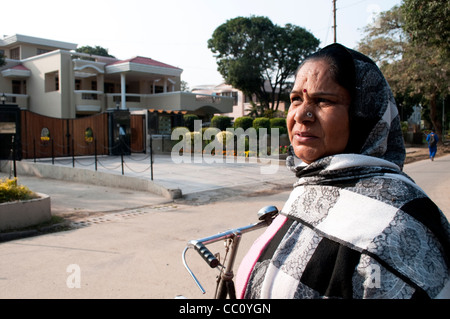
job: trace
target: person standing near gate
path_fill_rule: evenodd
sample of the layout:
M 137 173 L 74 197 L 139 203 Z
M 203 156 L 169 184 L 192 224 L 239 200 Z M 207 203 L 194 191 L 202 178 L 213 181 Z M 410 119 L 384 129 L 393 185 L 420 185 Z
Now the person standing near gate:
M 437 134 L 433 132 L 435 131 L 432 129 L 430 133 L 428 134 L 426 138 L 427 142 L 428 142 L 429 154 L 431 161 L 433 161 L 437 151 L 437 144 L 439 140 Z
M 125 148 L 126 144 L 125 137 L 126 139 L 126 133 L 125 129 L 121 124 L 119 127 L 119 144 L 120 154 L 125 154 L 126 150 Z

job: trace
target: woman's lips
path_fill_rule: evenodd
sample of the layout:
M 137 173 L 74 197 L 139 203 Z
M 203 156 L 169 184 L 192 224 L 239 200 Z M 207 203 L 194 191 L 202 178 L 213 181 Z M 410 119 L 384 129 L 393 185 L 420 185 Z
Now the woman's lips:
M 294 135 L 294 138 L 297 142 L 304 143 L 310 142 L 318 138 L 317 137 L 315 135 L 305 131 L 304 132 L 296 131 Z

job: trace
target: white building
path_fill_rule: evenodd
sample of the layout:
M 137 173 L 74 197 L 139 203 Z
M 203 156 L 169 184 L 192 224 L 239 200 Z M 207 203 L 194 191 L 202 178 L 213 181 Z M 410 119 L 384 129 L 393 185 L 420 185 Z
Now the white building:
M 6 64 L 0 67 L 0 94 L 5 95 L 8 103 L 17 104 L 21 109 L 56 118 L 74 118 L 97 114 L 117 107 L 135 112 L 147 113 L 157 110 L 161 113 L 176 111 L 198 114 L 200 118 L 207 120 L 215 113 L 230 113 L 233 109 L 233 99 L 205 94 L 184 92 L 180 91 L 182 69 L 145 57 L 137 56 L 126 60 L 80 53 L 76 53 L 77 44 L 16 34 L 0 39 L 0 51 L 5 57 Z

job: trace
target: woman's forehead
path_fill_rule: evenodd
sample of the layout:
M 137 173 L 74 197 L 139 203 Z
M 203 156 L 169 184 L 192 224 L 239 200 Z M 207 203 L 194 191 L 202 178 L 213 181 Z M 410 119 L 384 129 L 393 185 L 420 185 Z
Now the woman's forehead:
M 331 76 L 330 69 L 328 62 L 321 60 L 313 60 L 305 62 L 299 70 L 295 79 L 294 88 L 303 86 L 306 84 L 310 84 L 315 83 L 313 84 L 317 85 L 321 83 L 326 84 L 334 83 L 333 77 Z

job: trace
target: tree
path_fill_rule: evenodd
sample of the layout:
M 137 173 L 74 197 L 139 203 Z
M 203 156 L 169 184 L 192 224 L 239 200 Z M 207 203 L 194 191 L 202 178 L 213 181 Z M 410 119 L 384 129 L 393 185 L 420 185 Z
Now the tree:
M 181 80 L 180 89 L 183 92 L 189 92 L 190 89 L 189 86 L 188 82 Z
M 365 30 L 367 35 L 359 45 L 358 50 L 370 56 L 379 64 L 395 95 L 405 101 L 421 101 L 423 105 L 429 108 L 430 120 L 439 135 L 442 129 L 442 123 L 438 115 L 437 102 L 439 96 L 445 96 L 449 94 L 450 80 L 449 75 L 450 57 L 442 53 L 443 45 L 438 49 L 434 49 L 428 44 L 413 40 L 411 35 L 406 28 L 404 8 L 397 6 L 386 12 L 381 13 L 376 24 L 370 25 Z
M 404 30 L 410 34 L 413 41 L 422 43 L 442 50 L 443 54 L 449 55 L 450 50 L 450 1 L 432 0 L 404 0 L 401 8 L 404 19 Z
M 108 53 L 108 49 L 98 46 L 93 47 L 89 46 L 83 46 L 81 47 L 76 49 L 76 52 L 83 53 L 84 53 L 101 56 L 110 57 L 114 58 L 114 56 L 113 56 Z
M 303 28 L 289 24 L 284 27 L 277 26 L 267 17 L 250 16 L 252 17 L 238 17 L 230 20 L 216 28 L 208 42 L 208 46 L 215 55 L 217 60 L 218 70 L 224 78 L 226 83 L 240 90 L 247 96 L 255 95 L 260 102 L 263 109 L 277 110 L 288 80 L 293 75 L 299 64 L 306 56 L 317 50 L 320 41 Z
M 437 0 L 404 0 L 401 9 L 402 14 L 404 17 L 404 30 L 410 35 L 413 46 L 415 50 L 411 50 L 410 61 L 413 66 L 416 73 L 414 84 L 415 91 L 423 92 L 430 104 L 430 110 L 429 115 L 432 123 L 439 136 L 443 130 L 443 124 L 441 118 L 438 114 L 437 102 L 440 96 L 443 99 L 450 94 L 450 79 L 449 75 L 450 59 L 450 2 Z

